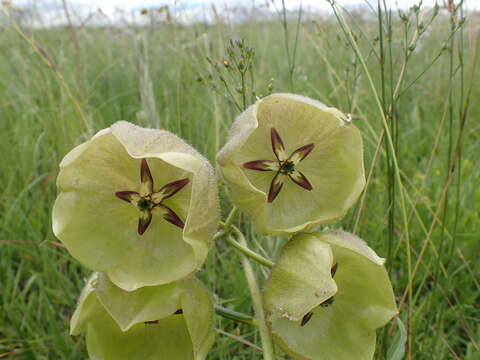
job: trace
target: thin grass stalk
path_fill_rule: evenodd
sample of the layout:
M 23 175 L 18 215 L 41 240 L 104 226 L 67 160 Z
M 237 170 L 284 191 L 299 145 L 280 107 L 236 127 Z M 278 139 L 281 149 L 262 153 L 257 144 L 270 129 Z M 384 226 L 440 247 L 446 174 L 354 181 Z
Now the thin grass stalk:
M 93 130 L 83 109 L 76 97 L 73 94 L 70 88 L 62 75 L 52 60 L 42 47 L 33 39 L 26 34 L 19 26 L 17 22 L 10 16 L 10 12 L 4 9 L 0 9 L 7 17 L 11 22 L 15 30 L 18 34 L 34 51 L 41 59 L 47 67 L 51 69 L 57 80 L 61 86 L 66 92 L 68 97 L 72 103 L 77 113 L 84 124 L 88 136 L 91 136 L 93 134 Z
M 384 111 L 374 83 L 361 52 L 353 36 L 350 28 L 337 8 L 334 0 L 329 0 L 335 15 L 345 34 L 348 38 L 358 58 L 361 63 L 368 80 L 371 89 L 377 106 L 380 113 L 388 144 L 392 153 L 392 159 L 394 163 L 395 173 L 397 184 L 399 188 L 400 202 L 405 232 L 408 279 L 408 286 L 407 284 L 409 305 L 408 314 L 408 325 L 407 359 L 412 360 L 412 344 L 413 330 L 412 326 L 413 306 L 412 301 L 413 297 L 412 272 L 412 266 L 410 242 L 408 226 L 408 220 L 404 195 L 404 189 L 401 177 L 392 137 Z

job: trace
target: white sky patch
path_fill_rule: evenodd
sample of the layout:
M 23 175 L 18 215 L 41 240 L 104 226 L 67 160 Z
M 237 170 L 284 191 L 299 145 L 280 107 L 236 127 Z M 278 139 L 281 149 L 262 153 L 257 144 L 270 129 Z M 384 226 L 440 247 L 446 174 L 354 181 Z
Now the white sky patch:
M 177 21 L 188 23 L 199 21 L 212 22 L 213 18 L 212 5 L 214 5 L 219 14 L 231 19 L 235 9 L 248 9 L 258 8 L 267 13 L 275 13 L 275 7 L 270 0 L 127 0 L 66 0 L 74 23 L 86 23 L 92 25 L 117 24 L 123 22 L 139 24 L 145 23 L 148 19 L 140 13 L 141 9 L 147 9 L 154 10 L 165 4 L 169 7 L 170 15 Z M 10 0 L 13 5 L 22 8 L 34 8 L 30 20 L 39 26 L 59 25 L 66 23 L 62 0 Z M 284 0 L 288 10 L 297 10 L 301 4 L 306 11 L 318 11 L 326 14 L 331 13 L 330 4 L 325 0 Z M 419 4 L 420 0 L 386 0 L 386 3 L 394 9 L 398 8 L 407 9 L 414 5 Z M 375 8 L 378 0 L 337 0 L 338 4 L 345 7 L 366 5 L 367 1 Z M 465 0 L 466 9 L 480 11 L 480 0 Z M 423 0 L 423 7 L 432 7 L 437 3 L 442 6 L 445 0 Z M 281 0 L 275 0 L 276 8 L 281 9 Z

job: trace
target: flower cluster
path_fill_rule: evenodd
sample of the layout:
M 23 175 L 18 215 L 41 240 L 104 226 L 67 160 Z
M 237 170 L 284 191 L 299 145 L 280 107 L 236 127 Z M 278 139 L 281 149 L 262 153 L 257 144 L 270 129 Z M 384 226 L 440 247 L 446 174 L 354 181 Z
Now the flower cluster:
M 90 140 L 76 147 L 61 161 L 57 184 L 60 192 L 53 208 L 53 232 L 77 260 L 93 270 L 102 274 L 97 281 L 91 280 L 84 290 L 72 323 L 72 333 L 87 331 L 87 345 L 90 355 L 96 359 L 193 359 L 212 344 L 205 340 L 211 332 L 212 304 L 207 292 L 192 276 L 203 264 L 219 220 L 219 210 L 215 173 L 206 159 L 182 140 L 167 131 L 143 128 L 121 121 L 99 132 Z
M 213 305 L 209 292 L 194 276 L 204 262 L 219 221 L 216 176 L 208 161 L 182 140 L 167 131 L 146 129 L 121 121 L 99 132 L 90 140 L 73 149 L 61 162 L 57 183 L 60 192 L 53 208 L 53 231 L 78 261 L 95 271 L 82 292 L 77 308 L 71 320 L 71 334 L 85 333 L 88 351 L 93 360 L 128 359 L 204 359 L 213 342 Z M 278 346 L 294 359 L 327 360 L 373 359 L 375 345 L 375 330 L 388 322 L 397 312 L 392 288 L 381 258 L 362 240 L 352 234 L 341 231 L 308 232 L 313 227 L 340 219 L 356 201 L 365 186 L 362 139 L 359 131 L 340 111 L 308 98 L 291 94 L 273 94 L 258 101 L 246 109 L 233 124 L 229 139 L 216 157 L 234 203 L 250 215 L 259 233 L 294 235 L 283 247 L 265 283 L 262 300 L 266 319 L 261 318 L 264 330 L 268 328 Z M 241 231 L 231 225 L 231 219 L 223 224 L 220 234 Z
M 286 243 L 265 285 L 263 299 L 268 324 L 276 343 L 293 358 L 303 360 L 350 359 L 372 359 L 375 347 L 375 329 L 386 324 L 397 312 L 391 285 L 381 259 L 363 241 L 349 233 L 329 231 L 312 233 L 304 232 L 315 225 L 324 224 L 341 218 L 355 202 L 365 186 L 362 140 L 358 130 L 345 115 L 314 100 L 293 94 L 272 94 L 252 105 L 238 117 L 232 127 L 229 140 L 217 157 L 231 194 L 237 206 L 250 214 L 258 232 L 268 234 L 297 233 Z

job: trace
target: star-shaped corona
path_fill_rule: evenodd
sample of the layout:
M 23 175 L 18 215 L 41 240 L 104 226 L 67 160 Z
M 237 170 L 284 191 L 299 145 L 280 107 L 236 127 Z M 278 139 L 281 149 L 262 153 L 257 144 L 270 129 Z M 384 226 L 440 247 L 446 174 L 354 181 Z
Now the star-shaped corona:
M 235 205 L 250 215 L 255 224 L 256 231 L 262 234 L 283 234 L 303 231 L 317 225 L 330 223 L 342 218 L 356 201 L 364 188 L 365 180 L 363 161 L 363 146 L 360 132 L 347 116 L 337 109 L 303 96 L 292 94 L 273 94 L 258 100 L 237 117 L 232 125 L 228 140 L 217 156 L 218 163 Z
M 162 285 L 179 280 L 198 271 L 202 266 L 219 223 L 218 193 L 215 172 L 207 160 L 187 143 L 168 131 L 143 128 L 124 121 L 120 121 L 100 131 L 90 139 L 70 151 L 61 162 L 57 182 L 59 193 L 53 208 L 52 221 L 54 235 L 66 246 L 69 253 L 84 265 L 95 271 L 105 273 L 115 285 L 127 291 L 133 291 L 141 287 Z
M 314 144 L 312 143 L 302 146 L 295 150 L 288 157 L 285 151 L 285 146 L 278 132 L 275 128 L 271 128 L 271 141 L 273 153 L 275 154 L 276 160 L 255 160 L 244 163 L 243 166 L 248 169 L 260 171 L 275 171 L 275 174 L 271 182 L 268 193 L 268 201 L 269 203 L 273 202 L 280 192 L 283 186 L 285 177 L 287 177 L 302 188 L 309 191 L 313 188 L 306 176 L 301 172 L 295 168 L 297 164 L 307 157 L 314 148 Z
M 189 178 L 185 178 L 171 182 L 165 185 L 157 191 L 154 191 L 154 181 L 146 159 L 142 159 L 140 169 L 140 178 L 141 180 L 140 193 L 133 191 L 119 191 L 114 194 L 119 198 L 130 203 L 138 209 L 140 213 L 138 225 L 138 234 L 141 235 L 146 231 L 152 220 L 152 215 L 159 215 L 169 222 L 183 229 L 185 224 L 176 213 L 169 207 L 161 202 L 173 196 L 190 182 Z

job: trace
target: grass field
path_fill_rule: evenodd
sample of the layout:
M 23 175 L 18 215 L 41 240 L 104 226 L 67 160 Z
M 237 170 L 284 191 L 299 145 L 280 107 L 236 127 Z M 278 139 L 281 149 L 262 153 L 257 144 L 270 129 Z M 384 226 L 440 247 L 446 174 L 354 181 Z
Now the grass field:
M 365 164 L 369 183 L 359 202 L 342 221 L 329 226 L 357 233 L 386 260 L 403 321 L 410 334 L 406 352 L 410 359 L 480 359 L 480 165 L 480 93 L 477 57 L 479 50 L 480 15 L 446 8 L 437 13 L 424 7 L 399 16 L 395 9 L 386 12 L 376 6 L 359 13 L 340 11 L 340 17 L 291 13 L 264 20 L 251 10 L 242 15 L 243 22 L 231 22 L 219 16 L 213 24 L 182 25 L 174 22 L 153 22 L 148 26 L 28 28 L 7 20 L 0 28 L 0 289 L 0 358 L 35 359 L 87 359 L 84 338 L 68 335 L 69 320 L 79 293 L 89 272 L 60 247 L 51 230 L 51 208 L 56 196 L 55 180 L 60 160 L 70 149 L 119 119 L 150 127 L 165 128 L 184 138 L 214 163 L 217 150 L 224 144 L 229 126 L 239 111 L 219 77 L 220 70 L 236 102 L 241 103 L 238 78 L 222 66 L 228 39 L 242 39 L 256 51 L 252 78 L 247 79 L 247 101 L 252 99 L 252 90 L 261 97 L 270 91 L 301 93 L 352 114 L 354 124 L 362 130 L 365 146 Z M 239 255 L 221 238 L 213 246 L 200 277 L 223 305 L 245 313 L 253 313 Z M 261 359 L 260 351 L 237 340 L 260 344 L 258 334 L 253 327 L 217 317 L 215 326 L 230 335 L 219 334 L 208 359 Z M 249 246 L 274 260 L 285 238 L 255 236 L 244 214 L 238 220 L 249 237 Z M 388 350 L 399 331 L 395 320 L 378 332 L 376 359 L 388 359 Z M 222 204 L 224 215 L 232 207 L 222 190 Z M 261 281 L 267 275 L 263 268 L 256 267 Z

